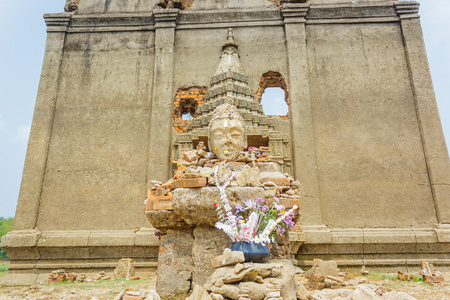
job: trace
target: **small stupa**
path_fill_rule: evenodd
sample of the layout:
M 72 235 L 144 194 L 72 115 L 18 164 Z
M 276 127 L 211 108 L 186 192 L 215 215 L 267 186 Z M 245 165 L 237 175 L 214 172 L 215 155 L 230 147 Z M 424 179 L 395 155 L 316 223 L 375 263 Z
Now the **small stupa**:
M 172 160 L 175 164 L 177 160 L 181 157 L 183 151 L 187 149 L 194 149 L 201 141 L 208 151 L 212 151 L 209 145 L 208 138 L 208 127 L 216 108 L 224 104 L 234 105 L 243 119 L 246 125 L 247 137 L 251 142 L 249 146 L 264 147 L 268 147 L 271 153 L 271 159 L 279 164 L 281 171 L 287 173 L 291 173 L 291 148 L 289 135 L 283 128 L 289 127 L 289 120 L 284 120 L 277 116 L 272 117 L 264 114 L 262 105 L 255 98 L 252 91 L 248 85 L 248 77 L 246 76 L 239 59 L 238 45 L 235 40 L 233 29 L 229 28 L 227 32 L 227 39 L 223 46 L 220 61 L 214 75 L 211 79 L 210 86 L 204 97 L 204 103 L 198 106 L 194 119 L 191 120 L 186 133 L 175 133 L 174 138 Z

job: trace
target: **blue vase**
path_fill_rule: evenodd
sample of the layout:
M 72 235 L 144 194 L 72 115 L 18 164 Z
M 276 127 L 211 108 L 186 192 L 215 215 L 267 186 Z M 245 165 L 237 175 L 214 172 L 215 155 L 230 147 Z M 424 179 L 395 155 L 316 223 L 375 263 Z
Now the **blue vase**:
M 245 262 L 262 262 L 267 259 L 269 258 L 270 254 L 269 248 L 265 245 L 259 243 L 249 242 L 233 242 L 231 249 L 233 251 L 240 251 L 244 252 Z

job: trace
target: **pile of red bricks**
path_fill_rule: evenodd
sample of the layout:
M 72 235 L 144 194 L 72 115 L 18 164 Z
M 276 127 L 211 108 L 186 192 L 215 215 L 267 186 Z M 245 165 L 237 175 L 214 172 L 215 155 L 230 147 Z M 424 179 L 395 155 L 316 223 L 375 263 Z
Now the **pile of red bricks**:
M 61 269 L 62 270 L 58 270 L 52 271 L 52 272 L 48 277 L 48 283 L 50 284 L 66 282 L 73 282 L 76 280 L 77 276 L 76 274 L 68 273 L 65 270 Z
M 182 117 L 184 114 L 189 113 L 195 117 L 197 116 L 196 110 L 204 103 L 204 97 L 208 88 L 202 87 L 192 87 L 187 89 L 180 89 L 175 96 L 173 117 L 174 123 L 174 128 L 177 133 L 185 133 L 190 122 L 189 120 L 183 120 Z
M 445 279 L 443 274 L 434 267 L 434 265 L 424 261 L 422 261 L 421 264 L 421 269 L 422 269 L 420 273 L 423 277 L 423 281 L 431 285 L 437 284 L 441 286 L 445 286 Z
M 398 271 L 398 279 L 402 281 L 409 281 L 414 280 L 414 276 L 410 274 L 405 273 L 401 271 Z

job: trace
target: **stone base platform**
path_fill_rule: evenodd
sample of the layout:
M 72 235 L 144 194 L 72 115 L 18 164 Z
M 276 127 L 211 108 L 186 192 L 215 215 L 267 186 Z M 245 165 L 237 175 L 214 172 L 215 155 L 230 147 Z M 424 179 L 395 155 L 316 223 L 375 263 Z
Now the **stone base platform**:
M 134 264 L 137 273 L 148 272 L 156 272 L 158 257 L 159 240 L 155 235 L 155 228 L 142 228 L 138 231 L 130 230 L 91 231 L 39 231 L 35 230 L 21 231 L 12 231 L 2 238 L 1 246 L 6 252 L 11 261 L 8 274 L 0 278 L 0 285 L 30 285 L 36 283 L 46 283 L 50 272 L 57 269 L 63 269 L 72 273 L 97 273 L 101 271 L 112 272 L 121 258 L 130 258 L 134 260 Z
M 408 272 L 419 272 L 421 267 L 421 261 L 425 260 L 437 266 L 441 270 L 450 270 L 450 225 L 440 225 L 433 228 L 390 228 L 362 229 L 358 228 L 330 229 L 324 227 L 303 226 L 303 233 L 293 239 L 304 239 L 305 243 L 300 246 L 293 258 L 297 259 L 301 268 L 307 270 L 311 267 L 314 259 L 335 260 L 342 271 L 359 271 L 363 265 L 372 272 L 395 272 L 399 269 L 408 270 Z
M 11 259 L 10 272 L 0 279 L 0 285 L 30 285 L 36 282 L 45 282 L 49 273 L 53 270 L 62 268 L 69 272 L 80 273 L 97 273 L 101 271 L 112 272 L 120 258 L 130 257 L 134 260 L 137 273 L 157 270 L 160 240 L 155 236 L 153 228 L 142 228 L 137 233 L 133 230 L 101 231 L 14 231 L 3 237 L 1 246 Z M 442 271 L 450 272 L 450 225 L 441 225 L 434 228 L 394 228 L 362 229 L 357 228 L 331 229 L 324 227 L 303 226 L 303 233 L 290 232 L 291 257 L 296 259 L 302 269 L 307 270 L 312 266 L 313 259 L 335 260 L 342 271 L 359 271 L 363 265 L 371 272 L 395 272 L 400 269 L 410 272 L 420 272 L 420 262 L 424 260 L 434 264 Z

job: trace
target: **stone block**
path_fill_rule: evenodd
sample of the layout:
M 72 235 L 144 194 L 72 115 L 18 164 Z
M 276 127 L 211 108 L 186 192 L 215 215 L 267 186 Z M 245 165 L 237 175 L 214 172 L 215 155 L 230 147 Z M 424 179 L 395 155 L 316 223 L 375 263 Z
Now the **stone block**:
M 146 211 L 150 211 L 153 210 L 154 202 L 154 200 L 147 199 L 146 203 L 145 204 L 145 209 Z
M 279 172 L 279 167 L 278 163 L 272 162 L 258 162 L 257 165 L 261 172 Z
M 154 228 L 162 230 L 162 229 L 173 228 L 189 227 L 189 225 L 177 214 L 173 211 L 163 210 L 153 210 L 151 211 L 146 211 L 146 215 L 148 219 Z
M 44 231 L 40 237 L 38 241 L 38 247 L 88 247 L 88 242 L 89 236 L 91 235 L 91 231 L 84 230 L 74 231 L 66 230 L 68 231 Z
M 277 194 L 277 188 L 275 187 L 265 187 L 264 192 L 264 194 L 266 201 L 271 198 L 274 198 Z
M 240 289 L 238 286 L 229 284 L 224 284 L 224 285 L 220 287 L 214 286 L 212 287 L 211 291 L 216 294 L 218 294 L 222 296 L 227 299 L 240 299 L 239 295 L 239 291 Z
M 450 224 L 440 224 L 436 226 L 434 230 L 435 230 L 437 238 L 440 243 L 449 243 L 450 241 Z
M 349 244 L 358 243 L 362 244 L 364 243 L 364 239 L 363 230 L 358 228 L 352 229 L 353 228 L 349 228 L 347 229 L 335 229 L 331 230 L 332 238 L 332 243 L 335 244 Z
M 415 244 L 416 240 L 414 232 L 411 228 L 388 228 L 370 229 L 366 228 L 363 229 L 364 233 L 364 241 L 366 244 L 379 243 L 379 244 L 386 243 L 396 244 L 396 243 L 400 244 L 404 243 Z
M 134 246 L 135 230 L 98 230 L 96 231 L 92 231 L 87 244 L 91 247 L 96 246 L 102 247 L 111 246 Z
M 305 239 L 307 244 L 330 244 L 332 239 L 332 235 L 330 230 L 327 227 L 323 226 L 304 226 L 306 225 L 302 226 L 302 227 Z
M 307 278 L 311 280 L 316 280 L 313 278 L 319 278 L 318 275 L 323 275 L 325 279 L 326 276 L 333 276 L 338 277 L 338 272 L 337 263 L 334 261 L 324 261 L 320 259 L 314 259 L 312 268 L 306 273 Z M 317 275 L 312 275 L 315 274 Z
M 150 246 L 158 246 L 158 248 L 160 243 L 157 236 L 155 236 L 155 228 L 147 228 L 143 227 L 136 233 L 135 238 L 135 246 L 149 247 Z
M 232 252 L 224 253 L 223 255 L 215 257 L 211 259 L 211 266 L 216 269 L 216 268 L 228 265 L 234 265 L 238 263 L 246 261 L 245 260 L 244 253 L 240 251 L 230 251 Z
M 205 178 L 193 178 L 189 179 L 183 179 L 183 188 L 194 188 L 205 187 L 207 184 L 207 179 Z
M 161 236 L 161 244 L 158 259 L 157 282 L 157 292 L 162 299 L 176 295 L 183 296 L 186 298 L 191 286 L 192 275 L 192 271 L 194 267 L 192 255 L 192 249 L 194 241 L 192 230 L 178 230 L 176 231 L 170 231 L 165 235 Z
M 218 220 L 216 210 L 214 203 L 221 203 L 219 191 L 217 187 L 208 187 L 200 189 L 175 189 L 173 197 L 173 202 L 174 212 L 178 214 L 188 225 L 214 226 Z M 250 199 L 263 198 L 264 196 L 264 192 L 263 188 L 257 187 L 228 187 L 226 191 L 229 203 L 233 207 L 238 204 L 242 205 L 244 200 Z
M 231 240 L 223 231 L 212 227 L 203 227 L 199 226 L 195 228 L 193 233 L 194 237 L 194 241 L 192 249 L 192 254 L 191 256 L 194 264 L 193 275 L 193 283 L 203 285 L 214 270 L 211 265 L 211 261 L 213 258 L 222 254 L 225 248 L 229 248 L 231 245 Z
M 1 244 L 2 248 L 11 247 L 31 247 L 36 246 L 39 238 L 42 233 L 36 230 L 14 230 L 1 237 Z
M 188 151 L 183 151 L 182 155 L 182 159 L 188 162 L 191 162 L 197 159 L 198 155 L 197 150 L 186 150 Z
M 186 300 L 210 300 L 212 299 L 208 292 L 203 286 L 197 284 L 195 284 L 193 290 L 191 294 Z
M 193 178 L 181 179 L 172 180 L 163 185 L 164 188 L 172 190 L 174 189 L 183 188 L 194 188 L 205 187 L 207 184 L 207 178 L 201 177 L 197 178 Z
M 159 196 L 158 198 L 157 196 L 153 203 L 153 210 L 157 211 L 160 210 L 164 210 L 169 211 L 173 210 L 172 197 L 170 196 Z
M 128 258 L 124 258 L 119 260 L 118 264 L 113 273 L 113 277 L 116 278 L 125 278 L 127 279 L 135 275 L 135 269 L 133 264 L 133 260 Z
M 285 177 L 274 177 L 270 175 L 272 173 L 261 173 L 261 183 L 267 182 L 269 181 L 274 183 L 278 186 L 290 186 L 290 179 Z
M 280 204 L 282 205 L 288 210 L 292 208 L 296 205 L 299 209 L 300 207 L 300 199 L 298 198 L 279 198 Z M 298 210 L 297 211 L 298 213 Z

